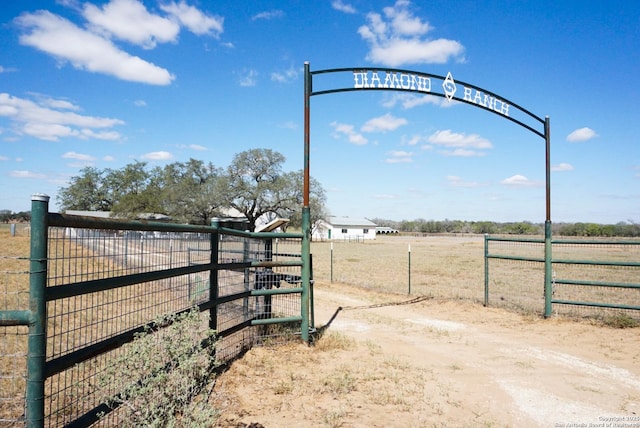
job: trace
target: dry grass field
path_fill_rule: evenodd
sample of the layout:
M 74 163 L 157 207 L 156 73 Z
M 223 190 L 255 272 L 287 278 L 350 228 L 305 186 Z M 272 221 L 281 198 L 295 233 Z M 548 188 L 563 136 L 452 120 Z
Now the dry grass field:
M 220 409 L 219 427 L 311 427 L 546 426 L 574 423 L 599 423 L 609 418 L 631 418 L 640 416 L 640 340 L 637 329 L 615 329 L 594 319 L 541 318 L 542 305 L 539 267 L 528 264 L 509 264 L 498 273 L 516 278 L 516 288 L 509 282 L 491 297 L 500 303 L 530 292 L 533 311 L 508 311 L 501 307 L 483 307 L 484 266 L 482 237 L 382 237 L 367 243 L 312 242 L 316 326 L 318 330 L 313 347 L 295 343 L 274 348 L 255 348 L 235 363 L 214 382 L 209 399 L 212 406 Z M 23 235 L 12 237 L 0 229 L 0 309 L 23 309 L 27 307 L 28 238 Z M 0 358 L 0 415 L 15 403 L 1 399 L 10 395 L 9 390 L 21 386 L 19 380 L 6 381 L 21 368 L 18 358 Z M 1 331 L 2 354 L 15 356 L 25 352 L 24 333 L 14 329 Z
M 332 277 L 334 282 L 357 285 L 366 289 L 397 294 L 407 294 L 411 284 L 411 294 L 479 300 L 483 298 L 483 287 L 484 281 L 483 238 L 478 236 L 467 237 L 424 237 L 394 236 L 382 235 L 375 240 L 357 243 L 343 242 L 312 242 L 313 266 L 314 279 L 330 282 Z M 331 250 L 333 246 L 333 276 L 331 272 Z

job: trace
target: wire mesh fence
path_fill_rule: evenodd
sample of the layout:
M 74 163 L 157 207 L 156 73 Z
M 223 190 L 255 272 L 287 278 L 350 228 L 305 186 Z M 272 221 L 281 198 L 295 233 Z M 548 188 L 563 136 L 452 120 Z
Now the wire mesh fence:
M 603 319 L 621 317 L 640 319 L 640 241 L 585 240 L 553 240 L 551 244 L 551 292 L 550 301 L 553 306 L 553 314 L 574 317 Z M 486 273 L 487 303 L 493 306 L 512 308 L 526 312 L 543 313 L 545 304 L 544 275 L 544 241 L 539 239 L 514 239 L 488 238 L 486 250 Z
M 271 299 L 268 317 L 286 317 L 300 312 L 300 295 L 251 297 L 252 290 L 259 289 L 257 277 L 268 268 L 251 266 L 256 262 L 274 259 L 273 251 L 266 248 L 264 239 L 255 239 L 242 236 L 224 235 L 216 242 L 217 264 L 228 268 L 216 270 L 215 285 L 211 287 L 211 271 L 205 267 L 196 272 L 156 279 L 154 273 L 177 269 L 211 266 L 213 249 L 211 234 L 184 232 L 174 233 L 65 228 L 49 228 L 48 295 L 47 365 L 51 374 L 46 381 L 46 426 L 61 426 L 83 417 L 94 421 L 100 412 L 104 412 L 104 398 L 95 388 L 96 380 L 129 344 L 111 351 L 133 333 L 138 332 L 151 321 L 167 314 L 184 311 L 193 306 L 220 300 L 215 306 L 213 324 L 207 311 L 202 323 L 214 325 L 219 334 L 216 345 L 216 358 L 222 362 L 232 359 L 259 341 L 265 327 L 251 327 L 251 321 L 266 311 L 260 300 Z M 83 353 L 99 352 L 100 348 L 109 351 L 81 364 L 73 363 L 79 358 L 84 360 Z M 115 413 L 100 423 L 109 425 L 118 421 Z M 123 281 L 122 286 L 110 287 L 106 283 Z M 300 266 L 281 268 L 295 270 L 299 274 Z M 297 239 L 298 249 L 294 257 L 300 258 L 300 247 Z
M 27 370 L 27 345 L 28 325 L 11 325 L 3 320 L 0 324 L 0 426 L 18 426 L 24 423 L 25 417 L 25 408 L 24 393 L 26 388 Z M 2 233 L 0 248 L 1 253 L 0 260 L 0 311 L 10 311 L 21 310 L 26 311 L 29 307 L 29 284 L 28 239 L 20 236 Z
M 108 220 L 45 213 L 47 227 L 35 227 L 31 239 L 25 236 L 24 257 L 14 256 L 3 246 L 0 250 L 0 344 L 0 425 L 20 425 L 33 421 L 44 426 L 121 426 L 126 408 L 112 405 L 122 396 L 121 384 L 104 384 L 105 373 L 130 372 L 132 385 L 146 385 L 151 374 L 179 369 L 172 361 L 177 354 L 162 349 L 165 344 L 181 343 L 185 332 L 174 338 L 165 333 L 173 323 L 166 320 L 197 308 L 200 328 L 190 328 L 183 358 L 205 351 L 212 365 L 228 362 L 256 344 L 263 344 L 273 337 L 283 340 L 300 339 L 301 300 L 301 236 L 292 234 L 274 247 L 272 236 L 220 230 L 216 228 Z M 45 323 L 44 334 L 32 334 L 26 324 L 39 317 L 34 308 L 33 284 L 40 282 L 43 292 L 41 298 Z M 37 367 L 38 374 L 32 381 L 31 345 L 26 346 L 32 336 L 42 337 L 42 351 L 33 353 L 44 364 Z M 161 347 L 145 354 L 135 351 L 137 339 L 147 332 L 158 338 L 151 342 Z M 160 359 L 160 365 L 148 372 L 113 366 L 139 357 L 139 367 L 147 367 L 148 362 Z M 297 328 L 272 328 L 272 323 L 289 322 L 293 317 L 297 320 Z M 214 349 L 208 335 L 214 329 L 217 335 Z M 34 239 L 39 250 L 46 253 L 33 256 Z M 41 382 L 43 393 L 29 386 Z M 35 412 L 29 403 L 42 409 Z M 257 325 L 256 320 L 269 323 Z M 272 279 L 265 283 L 265 275 Z
M 311 245 L 314 279 L 318 281 L 335 282 L 349 284 L 387 293 L 420 295 L 442 298 L 466 299 L 476 301 L 482 301 L 483 265 L 483 237 L 478 235 L 421 237 L 386 235 L 359 243 L 342 241 L 332 242 L 313 241 Z
M 640 320 L 640 242 L 595 240 L 583 241 L 553 241 L 553 267 L 552 278 L 554 313 L 579 317 L 592 317 L 608 319 L 624 316 Z

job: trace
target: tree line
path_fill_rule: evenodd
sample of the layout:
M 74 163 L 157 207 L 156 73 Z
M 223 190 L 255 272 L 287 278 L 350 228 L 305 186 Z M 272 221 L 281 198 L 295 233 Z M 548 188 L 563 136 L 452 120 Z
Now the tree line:
M 110 211 L 114 217 L 134 218 L 143 213 L 163 214 L 180 223 L 207 225 L 215 217 L 228 217 L 231 209 L 248 219 L 249 230 L 255 230 L 257 219 L 266 214 L 271 219 L 277 216 L 290 219 L 289 225 L 298 229 L 301 224 L 301 209 L 303 201 L 303 171 L 283 172 L 284 155 L 269 149 L 252 149 L 235 155 L 230 165 L 225 168 L 194 159 L 184 162 L 175 162 L 162 167 L 149 168 L 147 163 L 137 161 L 118 170 L 87 167 L 81 170 L 79 175 L 72 177 L 68 186 L 60 189 L 57 198 L 61 210 Z M 315 179 L 311 178 L 310 204 L 313 221 L 325 215 L 326 196 L 322 187 Z
M 443 233 L 505 234 L 530 235 L 544 235 L 544 223 L 520 222 L 504 222 L 448 220 L 438 221 L 421 219 L 396 221 L 376 218 L 370 220 L 380 226 L 389 226 L 401 232 L 434 234 Z M 578 237 L 640 237 L 640 224 L 630 221 L 613 224 L 581 223 L 564 223 L 552 224 L 552 235 Z

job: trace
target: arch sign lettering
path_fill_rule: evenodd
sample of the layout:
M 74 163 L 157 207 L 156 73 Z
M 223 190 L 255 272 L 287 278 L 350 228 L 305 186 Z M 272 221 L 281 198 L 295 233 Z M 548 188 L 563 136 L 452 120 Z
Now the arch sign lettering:
M 551 293 L 551 227 L 550 204 L 550 122 L 549 117 L 543 118 L 537 116 L 515 103 L 492 92 L 471 84 L 454 79 L 450 72 L 445 76 L 407 70 L 386 68 L 348 68 L 328 69 L 311 71 L 309 62 L 305 62 L 304 69 L 304 178 L 302 222 L 303 241 L 302 245 L 303 261 L 302 278 L 303 284 L 308 284 L 310 279 L 310 237 L 311 231 L 309 207 L 310 100 L 312 96 L 344 92 L 363 91 L 403 91 L 446 98 L 450 102 L 465 103 L 485 110 L 517 124 L 545 140 L 546 190 L 545 251 L 545 293 Z M 550 302 L 547 313 L 551 313 Z

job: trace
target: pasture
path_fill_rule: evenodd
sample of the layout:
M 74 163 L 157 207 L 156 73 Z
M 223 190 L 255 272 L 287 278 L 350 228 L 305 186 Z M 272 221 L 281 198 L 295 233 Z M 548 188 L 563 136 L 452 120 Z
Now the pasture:
M 500 278 L 514 279 L 496 294 L 496 306 L 508 307 L 514 296 L 533 302 L 528 309 L 518 305 L 516 313 L 482 307 L 484 292 L 484 244 L 482 236 L 444 236 L 430 237 L 382 236 L 371 242 L 312 242 L 316 319 L 315 323 L 321 332 L 315 346 L 310 349 L 290 346 L 274 350 L 254 350 L 227 373 L 211 395 L 212 404 L 223 409 L 220 426 L 232 426 L 242 418 L 234 413 L 242 403 L 235 385 L 244 376 L 235 372 L 248 364 L 247 373 L 270 370 L 273 375 L 254 383 L 262 388 L 273 389 L 275 397 L 280 399 L 279 416 L 294 418 L 284 400 L 298 400 L 301 385 L 312 392 L 311 400 L 329 395 L 343 403 L 298 425 L 286 423 L 287 426 L 361 426 L 354 422 L 359 412 L 353 408 L 370 408 L 355 401 L 384 390 L 390 395 L 376 397 L 394 412 L 403 413 L 424 405 L 427 382 L 440 382 L 429 365 L 418 367 L 401 354 L 420 355 L 420 351 L 391 339 L 396 336 L 445 340 L 469 323 L 483 322 L 512 323 L 522 328 L 538 328 L 546 334 L 572 335 L 562 329 L 570 325 L 587 338 L 592 328 L 601 339 L 607 335 L 606 323 L 590 321 L 574 324 L 560 320 L 541 321 L 542 303 L 541 266 L 518 263 L 507 263 L 500 267 Z M 0 309 L 25 309 L 28 305 L 28 261 L 29 241 L 26 235 L 9 236 L 8 230 L 0 230 Z M 26 353 L 26 327 L 10 327 L 2 330 L 0 418 L 21 402 L 10 393 L 24 387 L 22 355 Z M 432 410 L 448 421 L 447 415 L 458 399 L 450 401 L 440 397 L 427 408 L 420 421 L 435 421 L 426 416 Z M 307 370 L 308 364 L 322 365 L 324 370 L 336 370 L 320 378 Z M 451 363 L 449 376 L 468 369 L 469 361 Z M 503 417 L 479 418 L 486 426 L 511 420 Z M 640 357 L 625 347 L 625 358 L 636 364 Z M 441 383 L 440 393 L 450 396 L 458 392 Z M 623 343 L 628 332 L 616 331 L 613 335 Z M 582 257 L 601 257 L 603 250 L 594 250 Z M 637 278 L 637 271 L 624 270 L 621 275 Z M 502 358 L 486 350 L 486 358 Z M 224 413 L 225 403 L 230 403 L 230 413 Z M 255 406 L 250 406 L 247 415 L 256 413 Z M 461 421 L 474 422 L 467 413 Z M 519 363 L 535 366 L 537 360 Z M 500 393 L 509 393 L 509 388 L 503 385 Z M 508 251 L 527 251 L 531 249 L 512 248 Z M 630 372 L 633 387 L 637 375 Z M 365 361 L 371 371 L 356 361 Z M 390 383 L 385 380 L 389 375 L 396 379 Z M 277 361 L 288 361 L 282 368 Z M 252 394 L 248 384 L 244 393 Z M 622 257 L 637 257 L 637 252 Z M 433 319 L 432 312 L 443 318 Z M 468 343 L 477 341 L 464 336 Z M 122 307 L 124 313 L 133 309 Z M 273 251 L 279 251 L 277 241 Z

